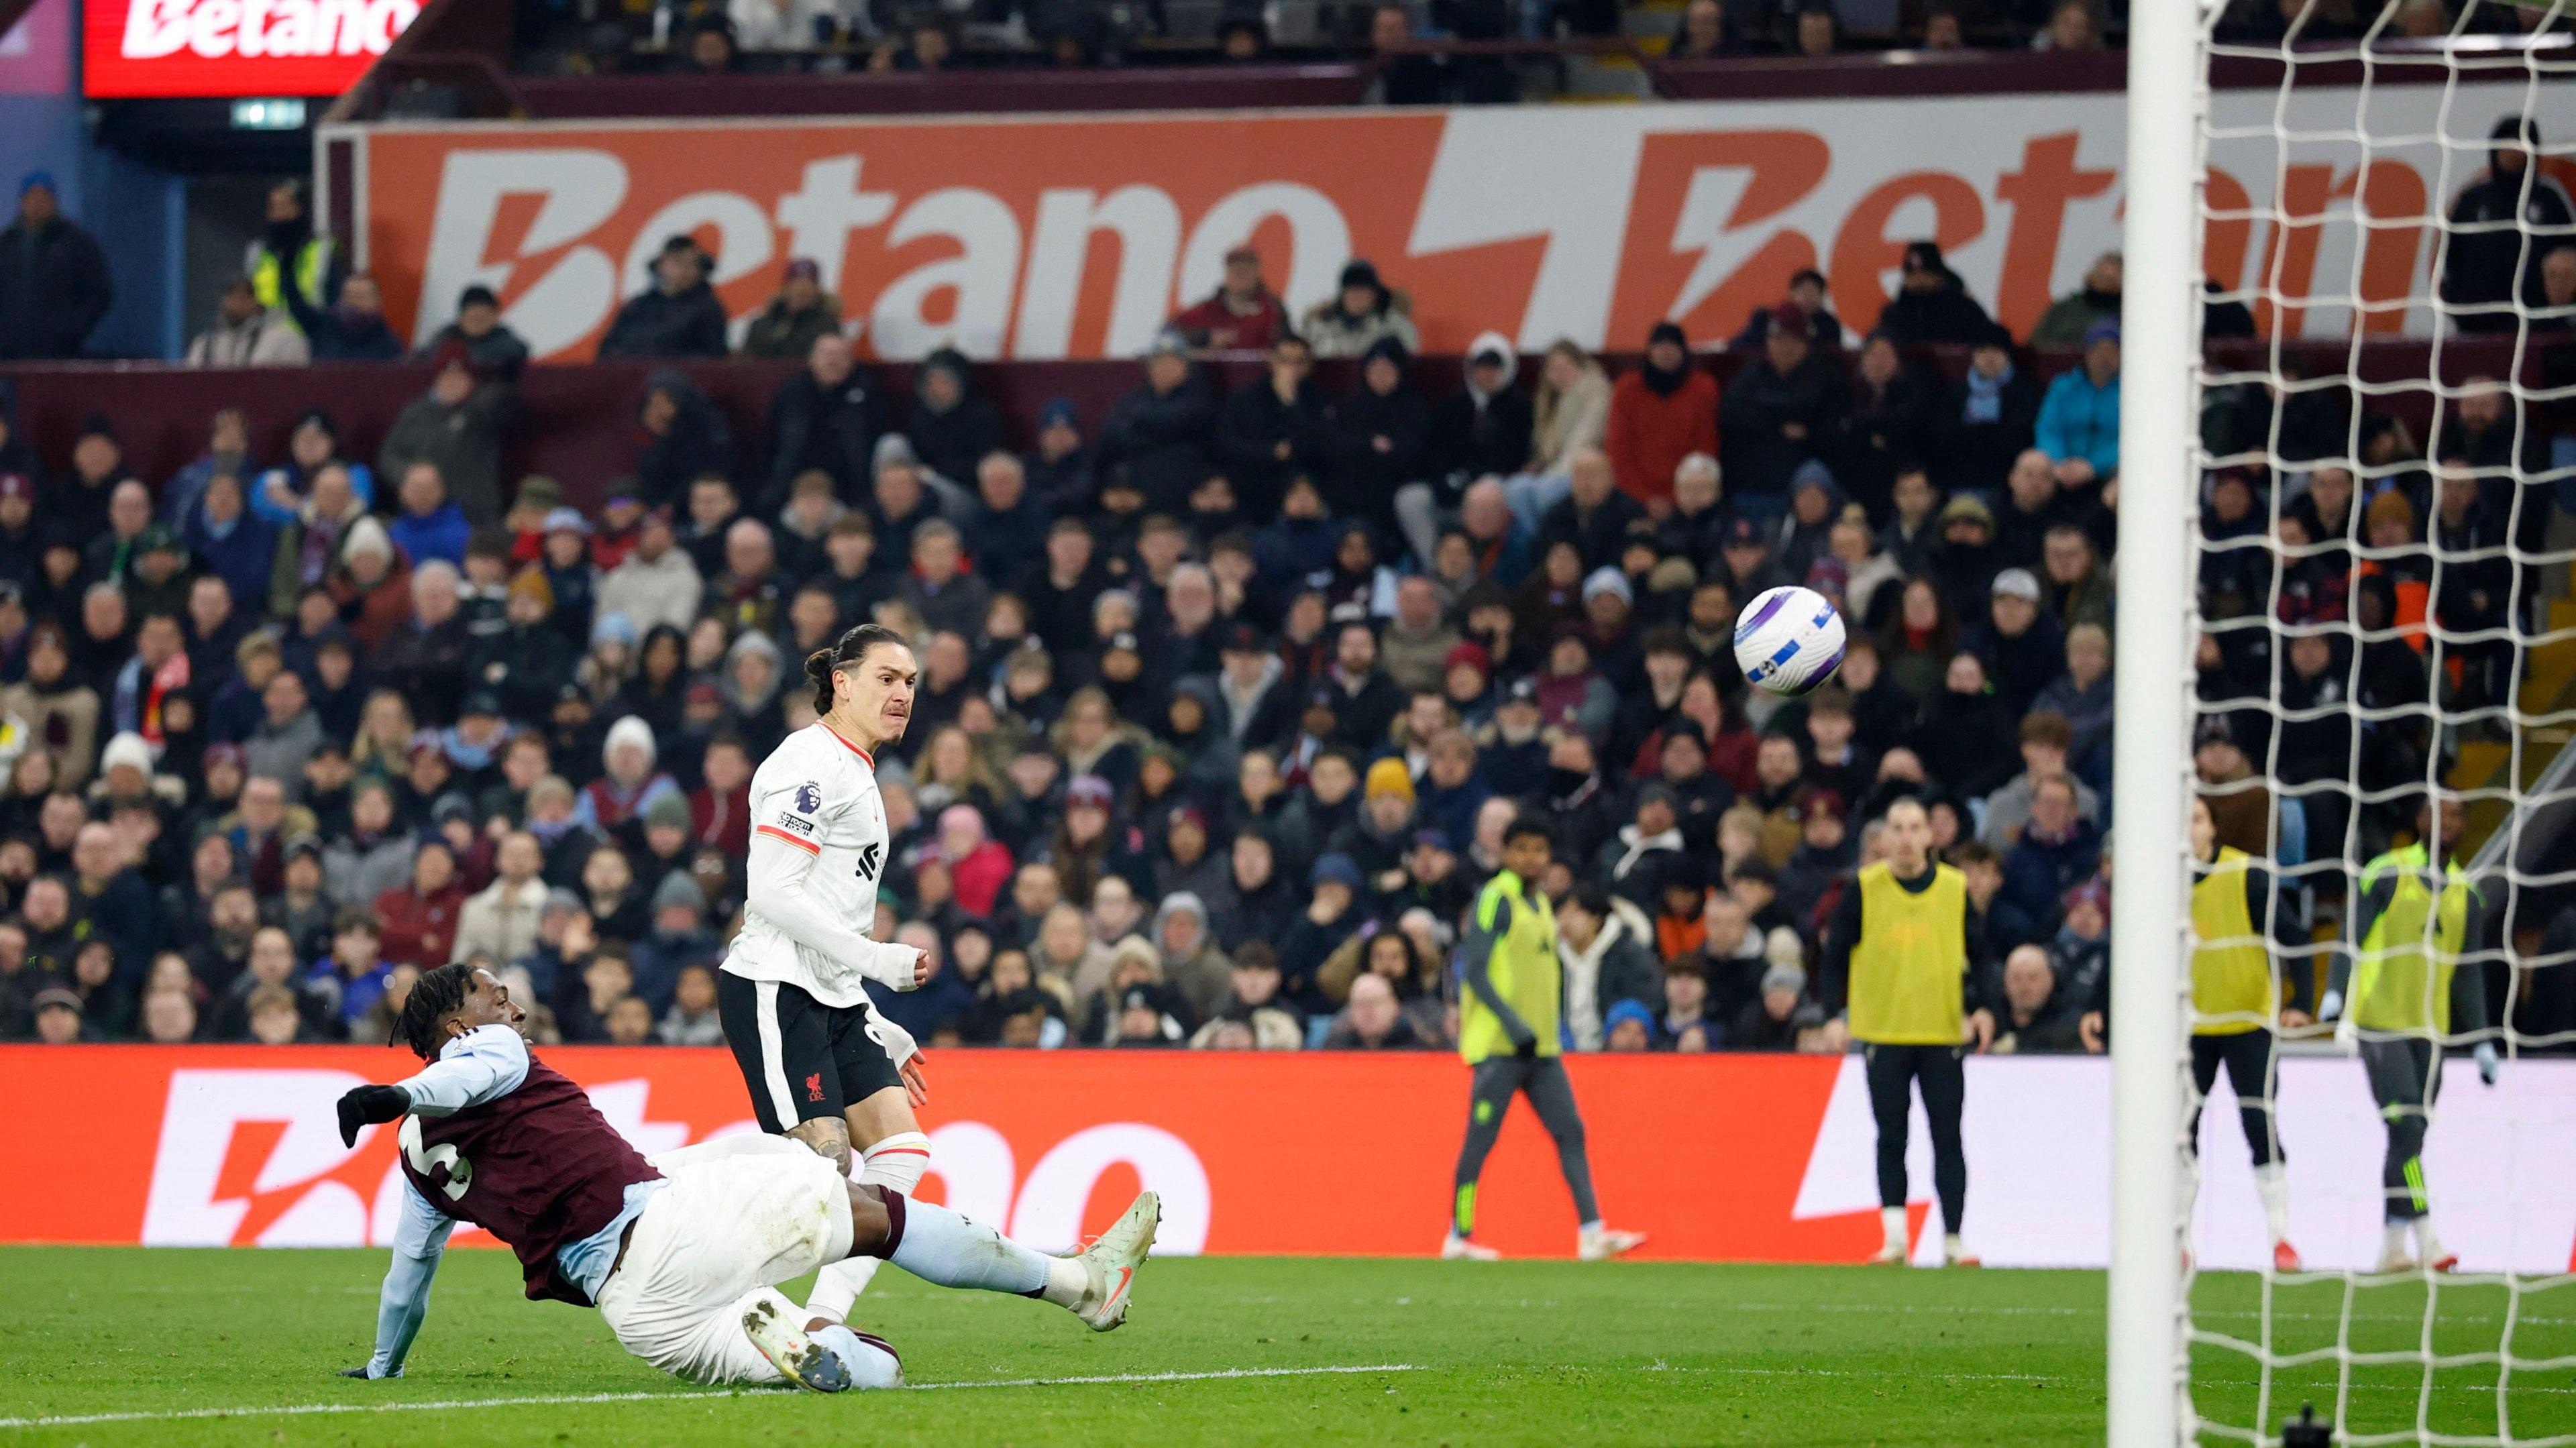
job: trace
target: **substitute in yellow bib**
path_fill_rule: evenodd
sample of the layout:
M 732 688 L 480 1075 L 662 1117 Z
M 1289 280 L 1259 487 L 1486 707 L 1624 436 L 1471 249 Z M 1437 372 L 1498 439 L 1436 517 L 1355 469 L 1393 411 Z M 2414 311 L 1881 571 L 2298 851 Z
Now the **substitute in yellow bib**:
M 2418 843 L 2382 854 L 2365 865 L 2349 920 L 2346 953 L 2339 957 L 2319 1014 L 2344 1021 L 2353 1036 L 2387 1135 L 2382 1181 L 2386 1215 L 2379 1271 L 2449 1270 L 2458 1260 L 2441 1246 L 2430 1212 L 2421 1154 L 2439 1087 L 2443 1047 L 2471 1037 L 2480 1077 L 2491 1088 L 2501 1072 L 2497 1049 L 2488 1029 L 2481 957 L 2493 958 L 2502 900 L 2487 901 L 2453 855 L 2466 822 L 2460 801 L 2446 795 L 2418 806 Z M 2412 1257 L 2407 1250 L 2410 1227 L 2416 1240 Z
M 2228 1075 L 2251 1154 L 2257 1191 L 2264 1207 L 2276 1272 L 2299 1272 L 2302 1260 L 2288 1239 L 2285 1157 L 2277 1140 L 2271 1103 L 2276 1031 L 2302 1029 L 2310 1024 L 2306 960 L 2311 943 L 2304 940 L 2292 913 L 2277 896 L 2272 876 L 2243 851 L 2220 845 L 2208 802 L 2195 795 L 2189 808 L 2194 880 L 2189 899 L 2193 927 L 2191 1057 L 2195 1091 L 2189 1138 L 2197 1155 L 2200 1110 L 2223 1065 Z
M 1451 1224 L 1441 1256 L 1489 1261 L 1499 1254 L 1472 1240 L 1479 1175 L 1515 1095 L 1524 1095 L 1556 1143 L 1561 1167 L 1579 1216 L 1578 1255 L 1584 1260 L 1606 1259 L 1643 1243 L 1643 1235 L 1605 1227 L 1594 1196 L 1583 1125 L 1560 1054 L 1562 974 L 1554 912 L 1538 884 L 1552 861 L 1552 838 L 1542 821 L 1523 815 L 1505 828 L 1501 868 L 1477 895 L 1461 955 L 1460 1050 L 1472 1069 L 1470 1121 L 1455 1170 Z
M 1904 797 L 1889 807 L 1884 818 L 1884 859 L 1864 868 L 1845 892 L 1824 937 L 1821 990 L 1832 1039 L 1860 1041 L 1877 1132 L 1877 1172 L 1886 1237 L 1876 1261 L 1899 1264 L 1907 1258 L 1906 1148 L 1912 1091 L 1920 1086 L 1934 1155 L 1934 1186 L 1944 1219 L 1946 1260 L 1955 1265 L 1976 1265 L 1961 1241 L 1967 1171 L 1960 1132 L 1964 1097 L 1963 1053 L 1969 1041 L 1982 1053 L 1993 1041 L 1995 1018 L 1983 1002 L 1984 934 L 1961 871 L 1932 858 L 1930 821 L 1920 802 Z

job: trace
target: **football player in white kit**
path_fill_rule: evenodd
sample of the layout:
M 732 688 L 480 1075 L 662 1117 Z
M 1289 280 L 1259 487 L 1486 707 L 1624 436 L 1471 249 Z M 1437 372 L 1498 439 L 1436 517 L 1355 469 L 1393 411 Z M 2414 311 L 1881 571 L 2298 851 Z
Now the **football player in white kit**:
M 721 1021 L 764 1130 L 796 1138 L 849 1172 L 856 1149 L 860 1182 L 910 1195 L 928 1166 L 930 1145 L 913 1112 L 927 1097 L 922 1054 L 909 1034 L 872 1008 L 865 981 L 904 992 L 927 978 L 926 958 L 914 947 L 869 939 L 890 836 L 875 776 L 875 752 L 900 740 L 908 725 L 918 677 L 918 661 L 899 633 L 874 623 L 855 626 L 804 663 L 819 719 L 787 737 L 757 769 L 749 787 L 750 847 L 743 923 L 722 965 L 717 988 Z M 807 1304 L 820 1315 L 843 1319 L 882 1259 L 861 1256 L 823 1267 Z

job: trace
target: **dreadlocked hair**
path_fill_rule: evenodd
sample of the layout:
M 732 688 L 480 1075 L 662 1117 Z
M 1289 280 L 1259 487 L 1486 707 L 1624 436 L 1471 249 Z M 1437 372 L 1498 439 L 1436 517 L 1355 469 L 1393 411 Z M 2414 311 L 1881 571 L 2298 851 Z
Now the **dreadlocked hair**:
M 833 672 L 860 664 L 870 649 L 882 645 L 909 647 L 900 633 L 882 624 L 870 622 L 857 625 L 844 632 L 833 645 L 816 650 L 805 658 L 804 672 L 814 689 L 814 708 L 818 715 L 828 713 L 834 704 Z
M 421 1060 L 433 1060 L 444 1043 L 440 1022 L 462 1008 L 473 981 L 473 967 L 466 963 L 453 963 L 424 972 L 415 983 L 397 1017 L 387 1043 L 400 1038 Z

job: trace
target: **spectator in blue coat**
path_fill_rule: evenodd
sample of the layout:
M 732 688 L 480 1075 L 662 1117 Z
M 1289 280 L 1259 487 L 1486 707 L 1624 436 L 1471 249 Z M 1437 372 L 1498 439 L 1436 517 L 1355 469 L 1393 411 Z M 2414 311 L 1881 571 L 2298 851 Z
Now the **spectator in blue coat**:
M 2044 933 L 2053 929 L 2058 915 L 2058 903 L 2067 891 L 2096 875 L 2100 864 L 2102 841 L 2098 828 L 2081 818 L 2073 781 L 2065 776 L 2053 776 L 2033 783 L 2030 819 L 2020 839 L 2004 857 L 2000 899 Z
M 2094 323 L 2085 333 L 2083 366 L 2058 376 L 2045 394 L 2036 424 L 2036 445 L 2051 458 L 2060 484 L 2071 486 L 2106 480 L 2117 473 L 2119 459 L 2120 337 L 2118 322 L 2106 320 Z
M 411 463 L 398 483 L 401 512 L 388 526 L 389 537 L 414 567 L 436 558 L 462 567 L 470 526 L 462 510 L 449 497 L 443 476 L 435 463 L 423 460 Z

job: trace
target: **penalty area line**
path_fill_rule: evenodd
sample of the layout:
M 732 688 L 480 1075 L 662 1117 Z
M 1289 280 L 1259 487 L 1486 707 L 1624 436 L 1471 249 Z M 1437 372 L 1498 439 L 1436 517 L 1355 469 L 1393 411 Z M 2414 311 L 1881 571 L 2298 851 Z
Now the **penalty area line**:
M 45 1416 L 0 1417 L 0 1430 L 64 1427 L 99 1424 L 225 1419 L 247 1417 L 448 1411 L 558 1405 L 588 1405 L 634 1402 L 690 1401 L 787 1394 L 789 1389 L 750 1388 L 744 1389 L 655 1392 L 644 1391 L 378 1403 L 323 1403 Z M 1121 1385 L 1425 1371 L 1415 1363 L 1263 1368 L 913 1383 L 898 1391 L 925 1391 L 1097 1385 Z

